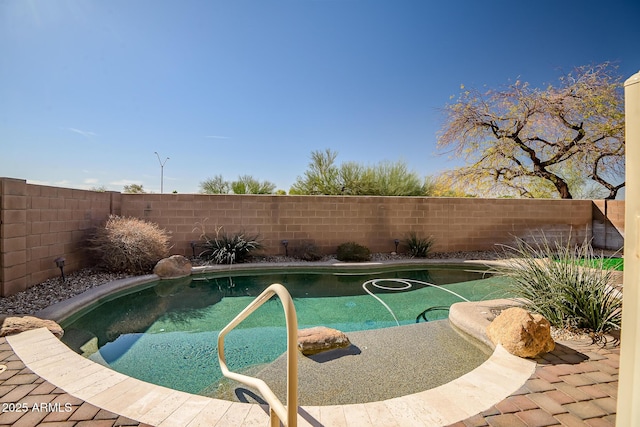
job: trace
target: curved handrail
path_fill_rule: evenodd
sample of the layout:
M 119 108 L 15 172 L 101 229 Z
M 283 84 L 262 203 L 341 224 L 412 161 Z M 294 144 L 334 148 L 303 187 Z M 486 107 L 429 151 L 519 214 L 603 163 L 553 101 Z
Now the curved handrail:
M 218 336 L 218 359 L 222 373 L 226 377 L 240 382 L 246 385 L 257 389 L 269 404 L 270 410 L 271 426 L 277 426 L 281 420 L 285 426 L 296 427 L 297 423 L 298 391 L 297 338 L 298 326 L 296 313 L 292 298 L 287 290 L 283 285 L 275 283 L 271 285 L 257 297 L 225 327 L 221 330 Z M 287 331 L 287 404 L 286 408 L 269 387 L 263 380 L 230 371 L 227 366 L 224 354 L 224 339 L 227 333 L 233 329 L 264 303 L 268 301 L 274 295 L 278 295 L 282 302 L 284 311 Z

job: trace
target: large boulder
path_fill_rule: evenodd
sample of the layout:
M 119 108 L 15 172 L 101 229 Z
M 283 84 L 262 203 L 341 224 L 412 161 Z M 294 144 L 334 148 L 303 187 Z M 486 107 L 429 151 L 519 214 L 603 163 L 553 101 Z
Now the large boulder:
M 351 344 L 347 336 L 342 332 L 338 330 L 322 326 L 304 329 L 298 330 L 298 349 L 305 355 L 313 355 L 324 351 L 341 348 L 349 347 Z
M 45 327 L 58 338 L 62 338 L 64 331 L 55 321 L 51 320 L 42 319 L 30 316 L 15 316 L 13 317 L 8 317 L 0 318 L 0 337 L 17 334 L 29 330 Z
M 191 274 L 192 264 L 188 259 L 181 255 L 173 255 L 168 258 L 164 258 L 157 263 L 152 272 L 157 275 L 162 279 L 169 278 L 176 278 L 188 276 Z
M 510 353 L 520 357 L 529 358 L 534 358 L 548 352 L 552 351 L 555 347 L 555 343 L 551 337 L 549 322 L 542 316 L 538 314 L 533 314 L 522 308 L 518 307 L 512 307 L 501 312 L 491 324 L 487 328 L 487 335 L 495 345 L 500 344 Z

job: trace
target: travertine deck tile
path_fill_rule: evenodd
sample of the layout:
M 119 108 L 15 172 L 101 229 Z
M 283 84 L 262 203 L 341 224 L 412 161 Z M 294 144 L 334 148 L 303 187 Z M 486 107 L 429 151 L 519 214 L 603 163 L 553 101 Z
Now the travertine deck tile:
M 559 352 L 547 358 L 559 364 L 541 364 L 534 373 L 534 363 L 507 354 L 500 346 L 482 366 L 445 385 L 423 392 L 379 402 L 347 405 L 300 407 L 298 413 L 298 426 L 370 426 L 409 427 L 449 425 L 453 427 L 519 426 L 534 427 L 564 425 L 573 426 L 614 426 L 615 419 L 618 372 L 617 350 L 601 349 L 586 345 L 584 354 L 565 346 L 559 346 Z M 25 426 L 113 427 L 117 425 L 198 427 L 203 426 L 265 426 L 269 424 L 268 408 L 259 405 L 217 400 L 160 387 L 127 377 L 77 355 L 46 330 L 37 330 L 0 340 L 0 361 L 9 368 L 0 375 L 0 402 L 47 403 L 69 403 L 73 406 L 70 413 L 0 413 L 0 425 Z M 43 348 L 42 353 L 34 354 L 33 348 Z M 592 361 L 584 355 L 594 356 Z
M 205 427 L 215 425 L 223 418 L 232 405 L 230 401 L 226 402 L 212 399 L 210 403 L 186 426 L 189 427 Z
M 375 423 L 371 420 L 364 404 L 353 404 L 349 405 L 344 405 L 344 415 L 346 423 L 350 426 L 373 427 L 380 424 Z
M 388 407 L 382 402 L 370 402 L 365 404 L 365 408 L 368 414 L 370 419 L 374 422 L 374 425 L 382 425 L 390 427 L 400 427 L 399 425 L 392 415 Z

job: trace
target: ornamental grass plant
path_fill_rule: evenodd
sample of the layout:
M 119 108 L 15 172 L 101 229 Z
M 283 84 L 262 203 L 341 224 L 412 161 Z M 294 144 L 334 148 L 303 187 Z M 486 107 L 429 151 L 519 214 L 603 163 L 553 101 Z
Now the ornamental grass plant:
M 250 236 L 243 232 L 232 234 L 225 232 L 222 227 L 217 227 L 215 236 L 201 235 L 204 241 L 202 245 L 204 249 L 200 254 L 200 257 L 211 263 L 220 264 L 226 264 L 241 263 L 254 251 L 262 248 L 262 244 L 258 240 L 258 235 Z
M 412 231 L 406 237 L 403 242 L 408 249 L 409 254 L 413 257 L 422 258 L 426 258 L 434 242 L 432 236 L 425 238 L 418 236 L 416 232 Z
M 587 331 L 594 341 L 606 341 L 605 335 L 620 328 L 622 313 L 622 301 L 620 292 L 610 285 L 612 281 L 612 270 L 606 269 L 602 257 L 596 257 L 588 240 L 579 245 L 557 241 L 551 244 L 544 235 L 539 239 L 535 239 L 531 244 L 519 239 L 514 247 L 504 247 L 509 257 L 503 265 L 495 268 L 496 272 L 511 279 L 512 285 L 511 291 L 514 296 L 523 300 L 525 308 L 543 315 L 553 327 L 560 329 Z M 594 266 L 589 268 L 582 265 Z

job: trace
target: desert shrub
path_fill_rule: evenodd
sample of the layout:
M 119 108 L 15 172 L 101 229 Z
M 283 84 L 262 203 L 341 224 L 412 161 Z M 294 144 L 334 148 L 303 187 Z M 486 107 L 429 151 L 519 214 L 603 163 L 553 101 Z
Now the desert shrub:
M 129 218 L 111 215 L 104 226 L 97 229 L 94 237 L 90 239 L 90 248 L 96 257 L 96 262 L 99 267 L 112 272 L 124 272 L 134 274 L 143 274 L 150 273 L 158 261 L 168 256 L 170 245 L 169 246 L 170 237 L 168 232 L 162 229 L 156 224 L 135 218 Z
M 564 244 L 560 242 L 550 243 L 544 237 L 539 241 L 528 243 L 518 238 L 516 246 L 507 248 L 512 256 L 503 266 L 495 267 L 498 273 L 510 278 L 513 284 L 511 289 L 514 295 L 524 300 L 526 308 L 544 316 L 554 327 L 572 329 L 585 329 L 590 331 L 595 341 L 603 340 L 605 334 L 620 328 L 622 303 L 621 296 L 617 290 L 611 286 L 612 271 L 604 267 L 602 259 L 595 257 L 589 241 L 577 246 L 568 243 Z M 580 264 L 585 262 L 589 265 L 595 265 L 597 268 L 585 268 Z
M 316 261 L 321 260 L 323 256 L 318 247 L 313 242 L 307 241 L 302 241 L 299 245 L 294 248 L 292 255 L 297 258 L 307 261 Z
M 426 258 L 433 244 L 433 238 L 431 237 L 423 238 L 418 236 L 416 232 L 410 232 L 403 242 L 405 246 L 407 246 L 409 254 L 413 257 Z
M 341 261 L 359 262 L 366 261 L 370 259 L 370 250 L 366 247 L 354 242 L 348 242 L 342 244 L 338 246 L 337 251 L 337 259 Z
M 241 263 L 249 256 L 251 252 L 262 248 L 261 244 L 258 240 L 258 235 L 253 236 L 249 236 L 242 232 L 231 234 L 224 232 L 222 226 L 216 229 L 215 236 L 202 235 L 203 242 L 202 246 L 204 249 L 199 256 L 209 262 L 217 264 L 226 264 Z

